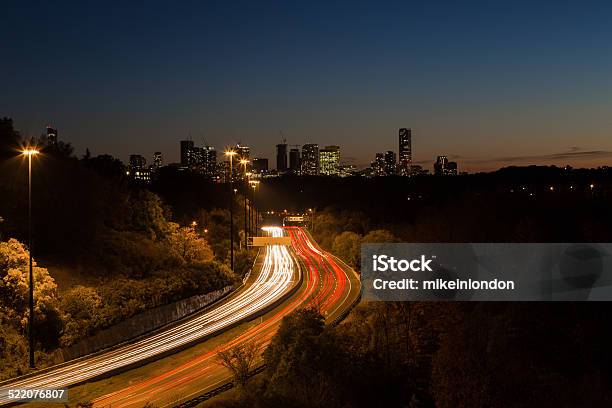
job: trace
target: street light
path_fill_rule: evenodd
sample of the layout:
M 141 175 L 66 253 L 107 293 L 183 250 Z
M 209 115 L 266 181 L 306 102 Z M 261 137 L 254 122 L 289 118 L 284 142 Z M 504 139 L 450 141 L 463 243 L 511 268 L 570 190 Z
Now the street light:
M 240 163 L 243 167 L 244 175 L 246 176 L 247 171 L 247 167 L 249 163 L 249 160 L 244 158 L 240 160 Z
M 259 184 L 259 180 L 253 180 L 249 182 L 253 190 L 252 191 L 252 210 L 254 221 L 254 228 L 255 234 L 253 235 L 257 235 L 257 211 L 255 205 L 255 191 Z
M 252 201 L 247 207 L 247 197 L 250 189 L 249 188 L 251 177 L 254 174 L 251 172 L 247 172 L 246 177 L 247 183 L 245 191 L 245 230 L 249 229 L 248 230 L 248 235 L 254 236 L 253 231 L 253 225 L 252 218 L 253 210 Z M 248 220 L 248 228 L 247 225 L 247 218 Z M 246 209 L 248 206 L 248 212 Z
M 311 227 L 312 232 L 314 233 L 314 224 L 315 210 L 314 212 L 313 208 L 309 208 L 308 211 L 310 213 Z
M 229 157 L 230 169 L 230 182 L 232 179 L 233 162 L 233 158 L 237 153 L 238 152 L 231 150 L 226 150 L 224 153 L 225 156 Z
M 34 326 L 34 292 L 33 269 L 32 246 L 32 157 L 38 155 L 39 151 L 34 148 L 27 148 L 22 151 L 23 155 L 28 157 L 28 232 L 29 266 L 29 326 L 28 330 L 29 344 L 29 364 L 31 368 L 35 368 L 34 355 L 34 338 L 33 334 Z
M 233 157 L 238 153 L 232 150 L 228 150 L 224 152 L 225 156 L 229 157 L 230 169 L 229 177 L 230 189 L 230 262 L 231 270 L 234 271 L 234 247 L 233 218 L 233 203 L 234 199 L 233 192 L 234 192 L 233 185 L 233 177 L 232 173 L 233 169 Z
M 244 194 L 244 249 L 246 250 L 248 246 L 248 230 L 247 221 L 248 215 L 247 202 L 248 186 Z M 249 178 L 250 173 L 247 172 L 247 167 L 249 160 L 244 158 L 240 160 L 240 164 L 243 165 L 244 177 L 247 183 Z

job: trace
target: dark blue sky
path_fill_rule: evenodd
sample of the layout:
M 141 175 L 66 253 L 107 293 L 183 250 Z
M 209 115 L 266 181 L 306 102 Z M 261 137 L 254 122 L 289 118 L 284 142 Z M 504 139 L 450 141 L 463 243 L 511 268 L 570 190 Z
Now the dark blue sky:
M 178 141 L 190 134 L 198 145 L 205 140 L 219 149 L 239 141 L 252 146 L 254 154 L 271 157 L 281 129 L 290 143 L 340 144 L 343 158 L 358 165 L 369 162 L 377 151 L 397 149 L 397 127 L 413 127 L 414 160 L 430 164 L 438 153 L 456 157 L 463 170 L 489 169 L 509 164 L 548 163 L 583 165 L 612 164 L 612 7 L 603 2 L 453 2 L 347 3 L 203 2 L 184 3 L 123 2 L 4 2 L 0 16 L 0 37 L 2 45 L 0 115 L 12 116 L 23 133 L 38 135 L 48 122 L 58 126 L 61 138 L 72 142 L 80 153 L 88 146 L 94 154 L 107 152 L 125 159 L 130 152 L 148 156 L 160 149 L 168 161 L 178 160 Z

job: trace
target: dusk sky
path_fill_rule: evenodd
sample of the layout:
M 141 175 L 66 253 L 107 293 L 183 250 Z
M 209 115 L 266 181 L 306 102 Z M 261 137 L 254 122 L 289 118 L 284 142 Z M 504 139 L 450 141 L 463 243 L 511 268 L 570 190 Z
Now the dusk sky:
M 460 2 L 343 3 L 219 2 L 134 2 L 127 6 L 117 2 L 36 2 L 4 1 L 0 15 L 0 39 L 2 46 L 0 116 L 10 116 L 24 134 L 38 136 L 49 122 L 58 127 L 60 139 L 71 142 L 80 156 L 88 146 L 93 154 L 110 153 L 125 161 L 130 153 L 143 154 L 150 161 L 153 151 L 162 151 L 168 163 L 179 159 L 179 140 L 191 136 L 198 146 L 206 142 L 219 150 L 239 141 L 252 147 L 253 156 L 269 157 L 274 167 L 274 147 L 283 132 L 289 144 L 319 143 L 340 145 L 343 160 L 360 166 L 369 163 L 377 152 L 397 149 L 397 128 L 412 127 L 414 160 L 430 167 L 436 155 L 445 154 L 456 159 L 461 171 L 488 170 L 511 164 L 551 164 L 581 166 L 612 165 L 612 7 L 609 2 Z

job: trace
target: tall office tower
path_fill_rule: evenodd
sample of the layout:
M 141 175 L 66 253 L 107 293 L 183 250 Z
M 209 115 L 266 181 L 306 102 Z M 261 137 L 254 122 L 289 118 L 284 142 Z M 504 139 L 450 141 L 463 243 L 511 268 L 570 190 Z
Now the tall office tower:
M 446 156 L 438 156 L 435 163 L 434 164 L 434 174 L 437 175 L 445 175 L 447 170 L 448 160 Z
M 163 160 L 162 153 L 160 152 L 155 152 L 153 156 L 153 167 L 156 171 L 157 170 L 163 166 Z
M 411 134 L 411 128 L 399 128 L 399 175 L 406 176 L 410 175 L 410 167 L 412 164 L 412 157 Z
M 49 124 L 46 129 L 47 145 L 47 146 L 51 147 L 55 147 L 57 144 L 58 138 L 58 134 L 57 129 L 53 128 Z
M 287 145 L 286 143 L 276 144 L 277 152 L 276 160 L 277 166 L 276 164 L 277 171 L 281 172 L 285 172 L 287 169 Z
M 263 174 L 267 173 L 268 169 L 268 159 L 266 158 L 254 158 L 252 162 L 252 171 L 257 174 Z
M 301 165 L 300 150 L 297 148 L 291 148 L 289 154 L 289 168 L 292 174 L 300 174 L 301 172 Z
M 375 158 L 371 163 L 371 174 L 377 177 L 386 175 L 385 174 L 385 161 L 384 154 L 382 153 L 376 153 Z
M 217 153 L 214 147 L 210 146 L 206 146 L 201 149 L 202 151 L 202 159 L 201 170 L 204 175 L 210 178 L 215 178 L 218 174 L 217 157 Z
M 302 165 L 302 174 L 307 175 L 319 175 L 319 148 L 318 144 L 304 144 L 302 147 L 302 159 L 301 157 Z
M 204 153 L 203 148 L 197 147 L 193 147 L 191 150 L 191 154 L 189 158 L 189 162 L 188 166 L 190 169 L 200 173 L 203 171 L 203 157 Z
M 392 151 L 387 151 L 384 155 L 384 172 L 386 176 L 396 175 L 397 165 L 396 154 Z
M 181 140 L 180 143 L 180 154 L 181 166 L 188 167 L 192 165 L 192 155 L 194 147 L 194 142 L 191 140 Z
M 323 149 L 321 149 L 319 154 L 320 162 L 320 174 L 325 175 L 331 176 L 335 176 L 339 175 L 340 151 L 340 146 L 327 146 Z
M 250 147 L 242 145 L 239 141 L 236 146 L 234 150 L 237 152 L 236 161 L 238 162 L 242 159 L 244 159 L 249 160 L 250 156 Z
M 218 164 L 218 169 L 219 177 L 220 175 L 222 181 L 226 183 L 230 181 L 230 164 L 229 160 L 223 160 L 222 162 Z M 232 164 L 231 170 L 232 174 L 232 178 L 235 178 L 233 171 L 234 171 L 233 166 Z

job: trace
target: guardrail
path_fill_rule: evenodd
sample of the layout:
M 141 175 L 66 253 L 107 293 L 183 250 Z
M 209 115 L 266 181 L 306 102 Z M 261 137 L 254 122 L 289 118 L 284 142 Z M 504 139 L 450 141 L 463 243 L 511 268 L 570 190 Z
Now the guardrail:
M 191 408 L 196 406 L 201 403 L 222 393 L 235 387 L 235 383 L 233 380 L 224 384 L 194 398 L 174 406 L 172 408 Z M 265 369 L 265 365 L 262 365 L 249 372 L 249 378 L 250 378 L 264 371 Z

